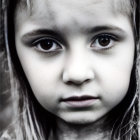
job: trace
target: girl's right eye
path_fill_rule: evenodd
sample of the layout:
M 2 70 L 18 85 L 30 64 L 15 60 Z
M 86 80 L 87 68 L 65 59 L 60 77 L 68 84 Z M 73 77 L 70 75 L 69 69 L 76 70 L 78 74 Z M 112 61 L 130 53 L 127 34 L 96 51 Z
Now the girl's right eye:
M 42 52 L 49 53 L 58 51 L 62 50 L 62 49 L 61 45 L 54 40 L 52 39 L 46 38 L 42 38 L 44 39 L 40 39 L 34 42 L 33 43 L 33 47 L 34 45 L 36 49 Z

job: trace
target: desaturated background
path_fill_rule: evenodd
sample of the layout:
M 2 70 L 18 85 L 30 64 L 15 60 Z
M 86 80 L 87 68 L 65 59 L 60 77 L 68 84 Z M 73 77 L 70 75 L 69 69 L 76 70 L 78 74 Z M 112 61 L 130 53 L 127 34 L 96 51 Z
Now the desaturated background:
M 11 120 L 12 116 L 12 106 L 10 94 L 9 90 L 10 89 L 6 88 L 10 86 L 9 80 L 8 69 L 6 62 L 7 63 L 6 61 L 8 60 L 4 59 L 6 54 L 4 54 L 3 50 L 4 38 L 1 34 L 3 32 L 3 28 L 1 23 L 3 19 L 2 18 L 1 13 L 2 15 L 2 11 L 0 7 L 0 132 L 1 134 L 1 131 L 5 129 L 9 124 Z M 0 4 L 1 6 L 1 2 L 0 0 Z
M 10 94 L 8 88 L 7 90 L 7 85 L 9 85 L 9 78 L 6 73 L 8 72 L 4 71 L 6 72 L 2 72 L 2 69 L 5 67 L 3 62 L 0 62 L 0 132 L 6 128 L 10 122 L 12 117 L 12 104 Z M 0 57 L 2 57 L 2 54 L 0 54 Z M 0 61 L 2 61 L 1 58 Z

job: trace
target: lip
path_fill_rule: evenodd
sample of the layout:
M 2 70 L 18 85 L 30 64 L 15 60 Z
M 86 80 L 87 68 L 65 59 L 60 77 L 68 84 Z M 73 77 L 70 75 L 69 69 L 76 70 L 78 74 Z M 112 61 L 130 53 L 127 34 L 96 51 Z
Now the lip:
M 94 102 L 98 100 L 99 98 L 98 97 L 90 96 L 72 96 L 67 98 L 61 99 L 61 102 L 66 103 L 68 106 L 73 107 L 79 108 L 88 107 L 94 104 Z

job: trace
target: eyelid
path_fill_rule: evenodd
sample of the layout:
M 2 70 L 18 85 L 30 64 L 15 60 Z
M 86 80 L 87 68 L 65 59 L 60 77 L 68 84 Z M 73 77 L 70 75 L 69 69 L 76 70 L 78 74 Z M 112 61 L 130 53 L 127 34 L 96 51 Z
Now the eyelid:
M 117 35 L 115 35 L 111 33 L 102 33 L 100 34 L 99 34 L 92 38 L 92 40 L 95 40 L 99 37 L 105 36 L 109 37 L 114 40 L 117 41 L 118 41 L 122 38 Z
M 59 44 L 62 44 L 54 38 L 50 37 L 42 37 L 38 39 L 36 39 L 36 40 L 32 42 L 32 46 L 34 46 L 38 44 L 42 41 L 49 40 L 51 40 L 55 42 L 61 46 L 63 46 Z
M 21 40 L 22 43 L 23 41 L 23 44 L 28 45 L 26 46 L 33 44 L 31 43 L 35 41 L 33 40 L 37 40 L 43 38 L 48 38 L 53 39 L 62 44 L 65 46 L 69 45 L 67 43 L 67 41 L 65 37 L 61 32 L 52 30 L 44 29 L 36 29 L 38 30 L 34 30 L 26 33 L 22 35 Z
M 102 33 L 100 34 L 99 34 L 94 37 L 93 37 L 91 42 L 92 42 L 90 46 L 92 49 L 97 51 L 102 50 L 106 50 L 112 48 L 115 44 L 115 42 L 120 41 L 120 37 L 119 37 L 116 35 L 108 33 Z M 98 37 L 106 37 L 110 38 L 110 45 L 104 46 L 106 47 L 101 47 L 101 46 L 99 43 L 98 45 L 96 41 L 100 38 Z
M 46 39 L 51 40 L 55 42 L 61 46 L 63 49 L 63 46 L 61 42 L 57 39 L 56 38 L 51 36 L 47 36 L 43 35 L 44 36 L 36 36 L 30 37 L 27 39 L 26 37 L 26 40 L 23 40 L 23 43 L 26 45 L 30 47 L 34 47 L 42 41 L 46 40 L 48 40 Z
M 53 54 L 61 51 L 64 50 L 63 45 L 56 40 L 57 39 L 52 38 L 48 37 L 50 38 L 46 37 L 42 37 L 44 38 L 41 38 L 37 40 L 36 40 L 32 43 L 35 49 L 36 49 L 41 52 L 48 54 Z M 41 43 L 44 41 L 52 41 L 54 46 L 54 43 L 56 47 L 54 48 L 53 46 L 47 50 L 47 47 L 46 49 L 42 48 Z

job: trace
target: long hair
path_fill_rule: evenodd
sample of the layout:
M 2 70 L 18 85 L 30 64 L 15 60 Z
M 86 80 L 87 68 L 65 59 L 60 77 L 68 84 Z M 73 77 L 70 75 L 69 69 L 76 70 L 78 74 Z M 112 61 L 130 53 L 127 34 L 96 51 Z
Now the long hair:
M 1 12 L 1 21 L 0 26 L 4 29 L 0 32 L 0 36 L 3 42 L 1 42 L 0 51 L 4 53 L 7 60 L 5 63 L 7 63 L 9 69 L 10 81 L 10 90 L 14 100 L 13 104 L 14 110 L 15 122 L 10 129 L 13 137 L 17 140 L 47 140 L 52 130 L 55 131 L 55 116 L 47 111 L 39 104 L 34 95 L 26 78 L 18 58 L 15 47 L 14 28 L 14 11 L 18 2 L 22 2 L 25 0 L 1 0 L 2 4 L 0 5 Z M 138 6 L 138 0 L 131 0 L 131 6 L 133 10 L 131 14 L 132 25 L 133 27 L 135 39 L 135 55 L 133 68 L 131 74 L 131 78 L 129 88 L 126 96 L 121 103 L 112 110 L 109 114 L 106 121 L 110 126 L 111 131 L 111 135 L 110 140 L 138 140 L 138 131 L 139 109 L 139 78 L 138 71 L 139 63 L 138 65 L 139 59 L 138 61 L 140 51 L 138 42 L 139 38 L 139 34 L 138 29 L 139 28 L 138 21 L 139 16 L 138 11 L 139 7 Z M 28 7 L 30 2 L 29 0 L 26 0 L 27 4 L 25 7 Z

